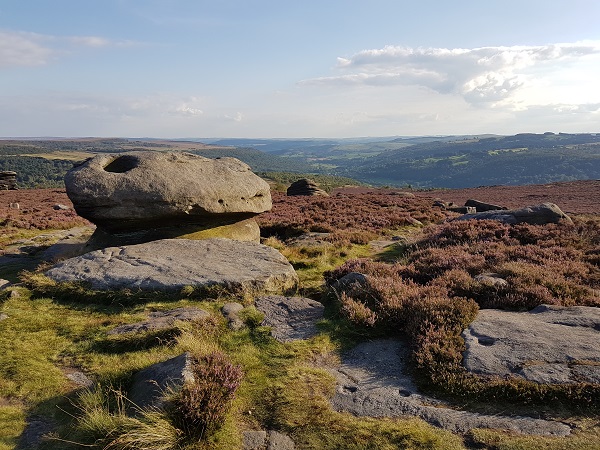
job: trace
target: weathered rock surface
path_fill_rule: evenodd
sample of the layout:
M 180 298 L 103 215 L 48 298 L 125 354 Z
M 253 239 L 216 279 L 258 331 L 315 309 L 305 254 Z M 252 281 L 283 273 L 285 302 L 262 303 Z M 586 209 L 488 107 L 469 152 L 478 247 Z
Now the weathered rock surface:
M 31 416 L 27 418 L 26 426 L 22 434 L 16 447 L 16 450 L 30 450 L 38 448 L 42 443 L 47 435 L 55 430 L 58 424 L 51 418 L 44 416 Z
M 301 179 L 294 182 L 288 187 L 287 192 L 287 196 L 329 196 L 329 194 L 320 188 L 317 183 L 309 179 Z
M 164 397 L 169 389 L 177 390 L 186 383 L 195 381 L 191 370 L 192 356 L 187 352 L 163 362 L 152 365 L 138 372 L 134 375 L 132 384 L 128 394 L 129 399 L 137 408 L 159 407 L 164 404 Z
M 476 319 L 463 333 L 466 345 L 463 363 L 468 370 L 476 374 L 505 376 L 509 375 L 540 383 L 574 383 L 581 382 L 600 383 L 600 308 L 578 306 L 574 307 L 563 307 L 542 305 L 528 312 L 512 312 L 490 309 L 480 310 Z
M 163 226 L 167 220 L 170 224 L 209 223 L 216 217 L 236 216 L 230 223 L 247 218 L 270 209 L 272 205 L 269 184 L 250 171 L 250 166 L 234 158 L 211 159 L 187 153 L 165 152 L 130 152 L 119 154 L 102 154 L 94 157 L 68 172 L 65 178 L 67 193 L 78 214 L 109 232 L 152 228 L 154 226 Z
M 175 323 L 179 321 L 188 322 L 201 320 L 207 318 L 210 314 L 206 311 L 202 309 L 194 307 L 182 307 L 164 311 L 156 311 L 149 314 L 148 320 L 141 322 L 121 325 L 116 327 L 108 332 L 109 335 L 118 335 L 140 333 L 151 331 L 157 331 L 173 327 Z
M 498 287 L 504 287 L 508 286 L 508 282 L 504 279 L 498 274 L 494 273 L 483 273 L 474 276 L 473 279 L 478 282 L 487 285 Z
M 243 439 L 242 450 L 295 450 L 295 445 L 290 437 L 282 433 L 275 431 L 267 431 L 262 430 L 258 431 L 245 431 L 243 434 Z
M 316 323 L 323 317 L 324 307 L 321 303 L 311 299 L 296 297 L 270 296 L 256 297 L 255 304 L 256 308 L 265 315 L 262 325 L 272 327 L 271 335 L 280 342 L 287 342 L 298 340 L 307 339 L 317 334 Z
M 10 286 L 11 285 L 10 281 L 4 279 L 0 279 L 0 290 L 2 290 Z
M 277 250 L 261 244 L 223 239 L 189 240 L 180 239 L 167 239 L 129 246 L 113 247 L 94 251 L 62 262 L 46 272 L 47 277 L 60 282 L 84 282 L 98 290 L 111 290 L 125 288 L 133 290 L 161 291 L 176 291 L 185 286 L 206 287 L 218 285 L 231 290 L 250 292 L 282 293 L 295 288 L 298 278 L 292 266 Z
M 240 318 L 239 313 L 245 308 L 242 304 L 235 302 L 229 302 L 224 304 L 221 310 L 223 316 L 227 319 L 229 328 L 233 330 L 238 330 L 244 327 L 244 321 Z
M 307 232 L 295 237 L 291 238 L 286 241 L 286 245 L 294 247 L 311 247 L 332 246 L 333 244 L 325 239 L 330 236 L 330 233 L 316 232 Z
M 445 403 L 430 397 L 420 394 L 410 377 L 405 373 L 410 356 L 409 344 L 394 340 L 376 340 L 362 343 L 343 356 L 341 366 L 329 370 L 337 379 L 337 389 L 331 401 L 334 410 L 349 412 L 358 416 L 387 417 L 416 416 L 432 424 L 454 432 L 464 433 L 474 428 L 490 428 L 508 430 L 522 433 L 557 436 L 564 436 L 570 434 L 570 427 L 562 423 L 525 417 L 493 416 L 452 409 Z
M 561 221 L 572 222 L 570 218 L 554 203 L 544 203 L 539 205 L 531 206 L 515 210 L 497 210 L 493 211 L 479 212 L 472 214 L 466 214 L 454 220 L 496 220 L 508 224 L 517 224 L 521 223 L 538 224 L 558 223 Z
M 13 171 L 0 171 L 0 190 L 16 190 L 17 186 L 16 179 L 17 173 Z
M 476 210 L 476 212 L 480 212 L 500 210 L 507 210 L 507 208 L 502 206 L 484 202 L 472 199 L 470 199 L 465 202 L 465 207 L 474 207 Z

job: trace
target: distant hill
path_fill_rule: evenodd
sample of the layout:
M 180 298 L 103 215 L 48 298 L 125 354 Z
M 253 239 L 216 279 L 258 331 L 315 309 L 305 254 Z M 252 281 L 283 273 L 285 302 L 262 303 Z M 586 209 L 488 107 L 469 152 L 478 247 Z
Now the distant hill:
M 193 139 L 181 140 L 105 138 L 0 140 L 0 170 L 15 170 L 18 174 L 18 182 L 21 187 L 58 186 L 72 163 L 103 152 L 115 153 L 134 150 L 185 151 L 212 158 L 229 156 L 238 158 L 250 165 L 255 172 L 279 172 L 346 177 L 372 185 L 411 186 L 418 188 L 460 188 L 495 185 L 519 185 L 591 179 L 600 179 L 600 133 L 582 134 L 549 133 L 539 134 L 525 133 L 512 136 L 485 135 L 392 137 L 384 138 L 319 139 L 210 139 L 203 142 Z
M 435 187 L 458 188 L 488 185 L 519 185 L 600 178 L 600 134 L 547 134 L 520 134 L 513 136 L 500 136 L 450 141 L 437 141 L 413 145 L 381 153 L 373 157 L 357 161 L 352 164 L 338 165 L 335 173 L 375 184 L 410 185 L 417 187 Z

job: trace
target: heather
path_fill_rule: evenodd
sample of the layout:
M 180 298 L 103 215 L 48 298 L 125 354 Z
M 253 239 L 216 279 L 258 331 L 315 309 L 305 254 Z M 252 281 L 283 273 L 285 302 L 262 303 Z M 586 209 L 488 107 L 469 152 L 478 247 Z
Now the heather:
M 283 344 L 275 341 L 249 297 L 242 300 L 218 289 L 196 292 L 191 286 L 171 296 L 115 291 L 102 298 L 80 286 L 44 286 L 42 277 L 32 272 L 21 274 L 31 288 L 19 287 L 20 297 L 1 294 L 0 311 L 10 317 L 0 323 L 2 348 L 0 355 L 0 423 L 0 448 L 14 448 L 29 416 L 48 415 L 60 425 L 44 448 L 240 449 L 243 430 L 276 430 L 292 437 L 298 449 L 373 448 L 460 449 L 597 448 L 599 441 L 597 415 L 600 402 L 598 385 L 541 385 L 524 381 L 469 375 L 462 366 L 464 343 L 461 333 L 484 307 L 523 311 L 540 304 L 599 306 L 600 302 L 600 220 L 592 216 L 572 216 L 574 225 L 507 225 L 492 221 L 445 221 L 457 215 L 432 207 L 433 198 L 419 192 L 416 198 L 386 189 L 363 192 L 347 190 L 326 198 L 288 197 L 274 192 L 274 210 L 259 217 L 264 236 L 263 243 L 279 250 L 293 265 L 301 279 L 297 295 L 324 300 L 327 315 L 318 325 L 321 334 L 308 340 Z M 366 418 L 333 411 L 329 401 L 337 387 L 327 367 L 336 365 L 344 351 L 369 338 L 400 337 L 411 345 L 411 373 L 422 390 L 453 402 L 453 407 L 499 415 L 528 415 L 563 421 L 574 427 L 572 436 L 565 438 L 534 437 L 492 430 L 474 430 L 466 435 L 439 429 L 417 418 Z M 128 413 L 127 389 L 136 371 L 185 352 L 194 354 L 196 382 L 169 396 L 169 408 L 143 411 L 133 418 Z M 143 321 L 149 313 L 185 306 L 202 307 L 211 317 L 196 323 L 177 323 L 165 331 L 123 336 L 106 335 L 115 326 Z M 243 329 L 231 330 L 219 309 L 229 301 L 244 301 Z M 79 369 L 95 381 L 92 389 L 78 390 L 64 375 L 66 369 Z M 54 203 L 69 204 L 64 191 L 52 190 L 56 197 L 48 195 L 48 214 L 63 214 L 51 208 Z M 19 192 L 24 224 L 34 219 L 25 191 Z M 322 232 L 316 243 L 296 243 L 292 237 L 313 231 Z M 497 284 L 476 278 L 483 273 L 506 282 Z M 384 241 L 386 248 L 376 247 L 373 241 Z
M 394 191 L 383 190 L 376 193 L 359 194 L 339 192 L 329 197 L 289 197 L 281 193 L 273 192 L 273 210 L 258 217 L 262 236 L 276 236 L 285 238 L 306 232 L 349 233 L 360 233 L 383 234 L 399 228 L 414 225 L 419 222 L 431 223 L 445 219 L 445 214 L 440 210 L 431 208 L 431 199 L 419 198 Z
M 334 300 L 342 317 L 356 325 L 381 333 L 405 335 L 412 341 L 414 365 L 424 387 L 463 399 L 498 400 L 517 402 L 523 404 L 573 404 L 579 407 L 597 407 L 600 391 L 592 385 L 565 388 L 553 385 L 542 385 L 514 380 L 485 380 L 466 373 L 461 364 L 464 345 L 460 334 L 475 317 L 479 308 L 495 308 L 515 310 L 528 310 L 542 304 L 600 306 L 600 269 L 597 258 L 600 221 L 580 218 L 574 224 L 510 226 L 493 221 L 452 221 L 428 227 L 419 240 L 407 248 L 396 263 L 388 263 L 369 259 L 351 260 L 324 275 L 330 289 L 329 298 Z M 361 273 L 364 277 L 345 282 L 351 273 Z M 488 278 L 477 279 L 484 273 Z

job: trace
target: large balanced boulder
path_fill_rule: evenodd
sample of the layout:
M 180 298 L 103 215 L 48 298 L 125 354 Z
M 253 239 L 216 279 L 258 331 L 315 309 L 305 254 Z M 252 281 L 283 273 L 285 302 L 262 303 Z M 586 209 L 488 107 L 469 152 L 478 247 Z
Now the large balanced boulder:
M 47 277 L 59 282 L 82 282 L 97 290 L 108 290 L 123 289 L 153 291 L 178 291 L 187 285 L 199 288 L 218 286 L 240 293 L 252 293 L 256 292 L 279 293 L 285 292 L 296 287 L 298 279 L 293 268 L 282 254 L 273 248 L 260 244 L 219 238 L 200 240 L 174 239 L 159 240 L 137 245 L 114 247 L 93 251 L 77 257 L 66 260 L 46 272 Z
M 17 186 L 16 181 L 17 173 L 13 171 L 0 171 L 0 190 L 16 190 Z
M 109 236 L 101 236 L 100 240 L 109 241 L 108 237 L 115 237 L 115 242 L 125 244 L 182 236 L 197 238 L 194 233 L 204 231 L 205 235 L 200 237 L 237 237 L 224 234 L 211 234 L 205 231 L 221 227 L 234 227 L 239 235 L 240 229 L 236 225 L 270 209 L 272 205 L 269 184 L 253 173 L 248 165 L 234 158 L 223 158 L 211 159 L 189 153 L 140 151 L 117 154 L 101 154 L 87 160 L 67 173 L 65 180 L 66 189 L 77 213 L 97 225 L 99 233 L 104 232 Z M 253 240 L 258 240 L 258 228 L 254 221 L 242 223 L 241 232 L 249 231 Z
M 600 383 L 600 308 L 579 306 L 565 307 L 541 305 L 528 312 L 513 312 L 491 309 L 481 309 L 476 319 L 463 333 L 466 346 L 463 362 L 467 370 L 477 374 L 503 377 L 512 376 L 540 383 L 575 383 L 579 382 Z
M 530 206 L 514 210 L 496 210 L 472 213 L 473 214 L 466 214 L 457 218 L 456 220 L 496 220 L 508 224 L 514 224 L 525 223 L 537 225 L 541 225 L 551 223 L 558 223 L 562 221 L 572 223 L 571 219 L 554 203 L 544 203 L 539 205 Z
M 317 183 L 309 179 L 300 179 L 290 185 L 287 190 L 287 196 L 329 196 L 329 194 L 320 188 Z

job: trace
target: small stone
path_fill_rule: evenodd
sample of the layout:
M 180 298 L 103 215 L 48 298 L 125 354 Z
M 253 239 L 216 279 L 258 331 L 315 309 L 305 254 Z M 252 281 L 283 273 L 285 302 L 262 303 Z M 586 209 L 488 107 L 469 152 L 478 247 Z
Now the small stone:
M 267 438 L 267 431 L 244 431 L 243 434 L 243 450 L 264 450 Z
M 0 321 L 2 321 L 8 319 L 9 317 L 8 315 L 4 313 L 0 313 Z
M 269 431 L 269 442 L 266 450 L 295 450 L 295 445 L 293 441 L 290 437 L 285 434 L 275 431 Z
M 228 321 L 228 325 L 230 329 L 235 330 L 239 330 L 244 327 L 244 321 L 239 317 L 238 313 L 244 309 L 244 307 L 242 304 L 235 302 L 229 302 L 225 303 L 221 310 L 222 314 Z
M 6 288 L 11 285 L 10 281 L 4 279 L 0 279 L 0 290 L 2 290 Z
M 68 210 L 72 209 L 70 207 L 63 204 L 55 204 L 53 207 L 54 210 Z

